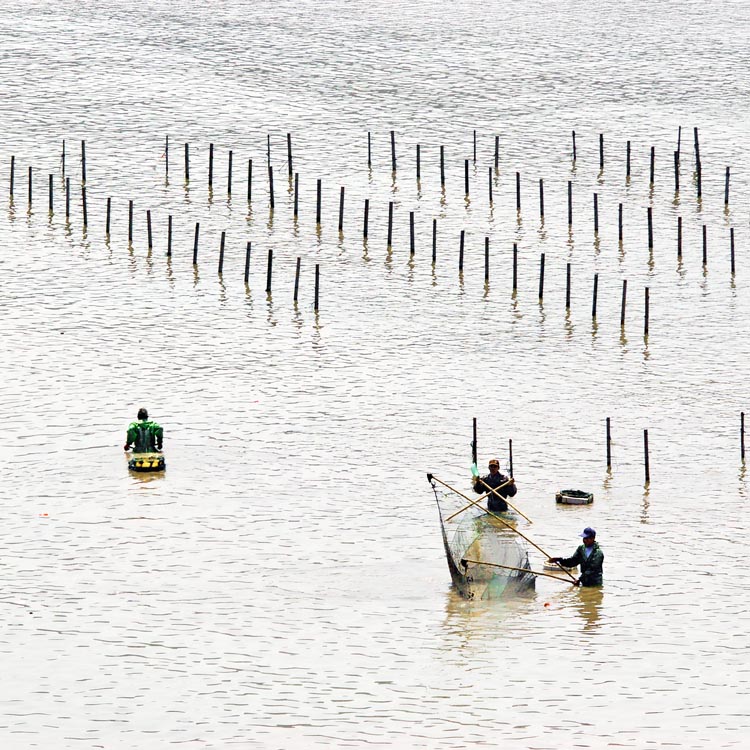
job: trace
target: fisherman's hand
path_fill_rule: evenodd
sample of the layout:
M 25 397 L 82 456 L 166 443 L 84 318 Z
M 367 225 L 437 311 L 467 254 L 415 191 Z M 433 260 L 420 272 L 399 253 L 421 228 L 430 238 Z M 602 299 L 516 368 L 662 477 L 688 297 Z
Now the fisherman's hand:
M 557 563 L 559 564 L 561 562 L 562 558 L 558 557 L 548 558 L 548 563 Z
M 576 580 L 574 583 L 575 586 L 580 587 L 582 585 L 580 580 Z
M 127 444 L 123 446 L 124 451 L 128 451 L 130 450 L 130 446 Z

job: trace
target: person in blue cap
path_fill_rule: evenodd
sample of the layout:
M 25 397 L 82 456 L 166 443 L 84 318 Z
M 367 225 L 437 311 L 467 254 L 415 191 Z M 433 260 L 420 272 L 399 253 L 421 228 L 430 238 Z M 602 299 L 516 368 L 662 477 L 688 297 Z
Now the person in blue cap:
M 582 543 L 571 557 L 567 558 L 554 557 L 549 559 L 549 563 L 557 563 L 565 567 L 580 566 L 581 574 L 578 583 L 583 586 L 600 586 L 603 582 L 603 565 L 604 555 L 599 545 L 596 541 L 596 531 L 590 527 L 586 527 L 580 535 Z

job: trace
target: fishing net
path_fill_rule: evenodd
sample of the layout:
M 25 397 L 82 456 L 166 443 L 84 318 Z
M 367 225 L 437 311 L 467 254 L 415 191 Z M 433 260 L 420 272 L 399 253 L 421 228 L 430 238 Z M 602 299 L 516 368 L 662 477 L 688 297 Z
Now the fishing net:
M 443 540 L 452 581 L 461 596 L 468 599 L 495 599 L 514 593 L 533 590 L 535 583 L 535 576 L 530 571 L 527 546 L 523 539 L 508 526 L 515 527 L 518 519 L 512 512 L 490 514 L 475 506 L 453 516 L 469 503 L 453 492 L 440 490 L 433 481 L 432 485 L 437 503 Z

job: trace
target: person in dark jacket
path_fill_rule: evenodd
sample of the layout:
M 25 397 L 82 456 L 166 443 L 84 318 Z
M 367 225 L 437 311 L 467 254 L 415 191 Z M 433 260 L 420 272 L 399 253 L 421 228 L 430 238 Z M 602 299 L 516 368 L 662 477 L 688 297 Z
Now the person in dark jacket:
M 578 583 L 583 586 L 601 586 L 603 581 L 603 565 L 604 555 L 596 540 L 596 531 L 590 527 L 586 527 L 580 535 L 583 542 L 571 557 L 567 558 L 554 557 L 549 559 L 549 563 L 557 563 L 565 567 L 580 566 L 581 574 Z
M 508 482 L 509 478 L 500 473 L 498 459 L 494 458 L 489 461 L 489 474 L 484 477 L 476 477 L 473 488 L 476 493 L 482 494 L 489 492 L 489 488 L 495 489 Z M 488 496 L 488 507 L 489 511 L 496 513 L 508 511 L 508 506 L 504 498 L 516 496 L 517 488 L 511 478 L 510 483 L 498 490 L 498 493 L 493 493 Z

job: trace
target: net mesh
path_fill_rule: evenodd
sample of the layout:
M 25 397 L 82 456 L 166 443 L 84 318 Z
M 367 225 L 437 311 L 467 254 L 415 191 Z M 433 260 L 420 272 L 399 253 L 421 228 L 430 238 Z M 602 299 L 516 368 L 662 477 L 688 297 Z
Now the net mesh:
M 490 515 L 475 505 L 452 518 L 450 517 L 468 504 L 464 499 L 452 492 L 441 490 L 433 483 L 448 564 L 453 582 L 461 596 L 470 599 L 491 599 L 534 589 L 535 577 L 530 571 L 527 546 L 523 539 L 505 524 L 515 527 L 518 520 L 514 513 L 509 512 Z M 519 568 L 523 570 L 512 570 L 508 568 Z

